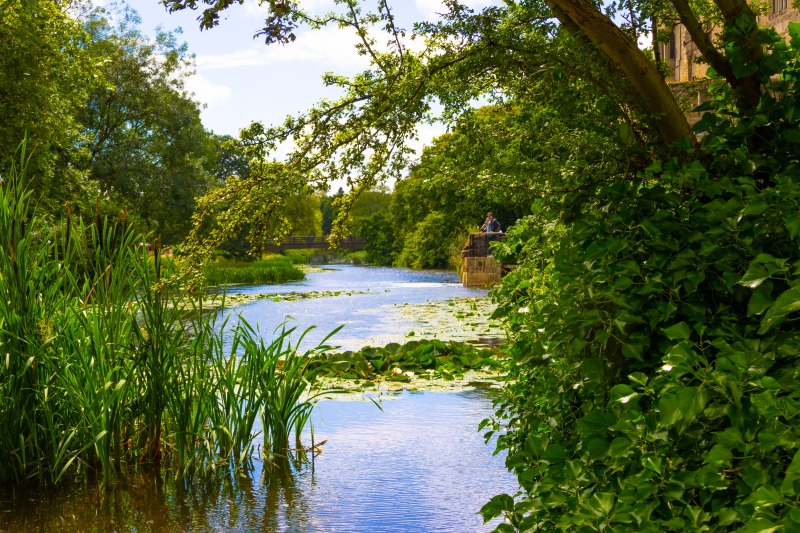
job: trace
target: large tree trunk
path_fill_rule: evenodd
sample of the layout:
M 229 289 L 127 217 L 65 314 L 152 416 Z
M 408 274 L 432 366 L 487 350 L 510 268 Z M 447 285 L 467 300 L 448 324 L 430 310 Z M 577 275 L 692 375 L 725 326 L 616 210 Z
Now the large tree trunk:
M 690 126 L 671 91 L 653 62 L 639 49 L 637 44 L 594 5 L 586 0 L 546 0 L 555 15 L 568 31 L 577 29 L 586 36 L 623 72 L 633 85 L 646 109 L 653 117 L 657 128 L 666 142 L 670 143 L 684 136 L 694 137 Z

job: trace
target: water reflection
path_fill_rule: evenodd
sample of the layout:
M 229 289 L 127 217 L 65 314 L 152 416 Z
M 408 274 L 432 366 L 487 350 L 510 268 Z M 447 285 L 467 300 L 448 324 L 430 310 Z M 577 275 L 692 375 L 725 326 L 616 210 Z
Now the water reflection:
M 323 452 L 311 463 L 297 466 L 286 463 L 267 468 L 258 460 L 250 473 L 230 473 L 209 479 L 197 479 L 190 483 L 177 482 L 164 473 L 141 471 L 130 474 L 104 492 L 93 486 L 72 487 L 47 496 L 37 493 L 0 495 L 0 531 L 177 531 L 352 532 L 460 532 L 487 531 L 476 511 L 494 494 L 516 491 L 516 483 L 476 430 L 477 425 L 492 409 L 484 391 L 467 391 L 458 393 L 404 393 L 381 402 L 383 412 L 369 402 L 323 401 L 314 416 L 315 441 L 327 440 Z
M 485 391 L 474 390 L 455 393 L 407 393 L 381 399 L 382 411 L 369 402 L 322 401 L 312 417 L 316 442 L 327 440 L 323 453 L 310 464 L 267 468 L 257 460 L 249 472 L 228 473 L 212 479 L 197 479 L 190 483 L 176 482 L 172 475 L 140 469 L 123 477 L 106 491 L 88 483 L 51 492 L 0 492 L 0 531 L 161 531 L 175 533 L 184 531 L 345 532 L 465 532 L 488 531 L 477 512 L 492 495 L 517 491 L 516 481 L 505 469 L 502 457 L 492 455 L 493 450 L 476 430 L 480 421 L 491 414 L 491 403 Z M 343 322 L 348 324 L 336 340 L 344 337 L 361 343 L 387 332 L 406 334 L 403 324 L 388 318 L 394 306 L 486 294 L 482 291 L 463 288 L 454 273 L 338 266 L 336 271 L 311 274 L 304 282 L 279 286 L 239 287 L 234 292 L 266 293 L 304 291 L 363 291 L 358 294 L 284 302 L 258 301 L 236 310 L 267 335 L 290 314 L 301 328 L 318 325 L 305 346 L 310 346 Z M 477 330 L 475 341 L 486 333 Z
M 228 288 L 229 294 L 311 293 L 340 292 L 340 295 L 275 302 L 268 299 L 257 301 L 237 307 L 231 315 L 229 326 L 234 324 L 239 314 L 251 324 L 258 325 L 262 335 L 268 337 L 288 319 L 288 326 L 297 326 L 296 340 L 302 331 L 311 326 L 315 327 L 304 340 L 304 347 L 312 347 L 338 326 L 345 325 L 332 341 L 346 349 L 358 349 L 366 344 L 384 345 L 390 342 L 404 342 L 404 335 L 417 325 L 414 319 L 404 318 L 397 313 L 406 304 L 412 305 L 455 298 L 474 298 L 489 293 L 484 289 L 469 289 L 462 286 L 457 274 L 447 271 L 416 271 L 407 269 L 364 267 L 345 265 L 335 265 L 328 271 L 308 274 L 306 280 L 282 285 L 242 286 Z M 486 336 L 487 332 L 475 330 L 475 338 Z

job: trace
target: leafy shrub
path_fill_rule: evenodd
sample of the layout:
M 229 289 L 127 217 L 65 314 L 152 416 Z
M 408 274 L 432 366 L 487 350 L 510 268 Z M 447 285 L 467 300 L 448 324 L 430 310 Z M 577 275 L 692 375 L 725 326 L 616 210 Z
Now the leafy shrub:
M 517 341 L 512 349 L 518 381 L 508 386 L 498 404 L 498 418 L 483 423 L 493 431 L 508 429 L 497 444 L 508 451 L 507 465 L 517 473 L 524 494 L 516 500 L 508 495 L 495 496 L 482 510 L 487 519 L 504 513 L 509 520 L 497 530 L 644 531 L 688 530 L 794 531 L 800 529 L 800 426 L 797 415 L 800 411 L 800 341 L 796 328 L 800 299 L 800 95 L 794 87 L 784 83 L 780 101 L 766 93 L 753 116 L 706 115 L 697 127 L 706 133 L 699 148 L 650 165 L 637 182 L 607 185 L 599 194 L 597 208 L 567 226 L 556 226 L 545 211 L 527 219 L 494 254 L 522 254 L 528 260 L 494 293 Z M 783 75 L 796 79 L 794 61 Z
M 422 220 L 416 226 L 412 232 L 408 233 L 403 244 L 403 248 L 397 259 L 397 264 L 417 269 L 432 268 L 444 268 L 448 266 L 450 255 L 450 246 L 453 238 L 452 231 L 453 224 L 449 223 L 446 214 L 439 212 L 431 212 Z
M 365 247 L 365 262 L 373 265 L 384 266 L 389 266 L 393 264 L 398 252 L 394 234 L 392 217 L 388 211 L 380 211 L 359 220 L 356 229 L 356 233 L 361 236 L 367 238 L 367 243 Z

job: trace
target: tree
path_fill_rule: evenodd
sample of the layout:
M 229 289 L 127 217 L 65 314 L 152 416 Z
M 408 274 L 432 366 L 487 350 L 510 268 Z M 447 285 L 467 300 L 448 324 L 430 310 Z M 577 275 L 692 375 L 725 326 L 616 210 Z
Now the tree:
M 80 141 L 79 127 L 75 119 L 76 112 L 85 102 L 89 85 L 97 73 L 96 67 L 87 50 L 88 37 L 79 24 L 67 14 L 65 2 L 50 0 L 0 0 L 0 132 L 0 165 L 6 169 L 19 154 L 17 149 L 23 139 L 27 137 L 27 175 L 32 181 L 31 186 L 49 211 L 63 210 L 63 203 L 81 190 L 84 185 L 79 174 L 70 165 L 75 147 Z
M 340 226 L 348 220 L 348 212 L 357 197 L 388 177 L 399 178 L 409 162 L 406 140 L 413 137 L 418 123 L 433 120 L 432 105 L 437 101 L 444 105 L 443 119 L 452 121 L 470 108 L 469 102 L 477 96 L 488 96 L 500 103 L 541 97 L 554 90 L 570 95 L 576 86 L 604 97 L 596 99 L 608 124 L 619 129 L 627 146 L 636 147 L 643 158 L 685 135 L 691 137 L 691 130 L 657 67 L 636 44 L 637 38 L 658 24 L 672 8 L 651 2 L 610 4 L 603 14 L 594 5 L 565 2 L 561 5 L 533 1 L 511 2 L 476 13 L 452 1 L 447 3 L 449 10 L 439 23 L 415 24 L 414 35 L 425 40 L 425 50 L 413 51 L 405 44 L 406 30 L 398 27 L 389 2 L 378 1 L 370 12 L 365 1 L 342 0 L 338 11 L 318 18 L 300 10 L 301 3 L 270 2 L 270 12 L 260 33 L 268 44 L 294 41 L 294 30 L 305 24 L 315 29 L 331 23 L 356 33 L 361 40 L 357 52 L 369 58 L 373 69 L 351 78 L 329 74 L 324 83 L 341 86 L 345 94 L 339 101 L 324 101 L 301 116 L 288 118 L 283 125 L 266 128 L 258 123 L 243 133 L 243 141 L 267 150 L 291 138 L 297 149 L 287 158 L 287 168 L 322 186 L 334 179 L 347 179 L 352 192 L 341 200 Z M 230 3 L 213 0 L 161 0 L 170 11 L 207 5 L 200 24 L 210 29 Z M 380 47 L 370 31 L 377 25 L 390 37 L 388 46 Z M 631 21 L 617 26 L 608 18 L 624 8 Z M 606 50 L 606 42 L 616 42 L 614 51 Z M 334 226 L 334 241 L 342 235 Z M 554 15 L 564 19 L 559 25 L 554 20 Z M 588 24 L 590 14 L 598 24 Z M 592 27 L 583 31 L 580 24 Z
M 213 135 L 213 141 L 217 147 L 218 156 L 215 160 L 211 171 L 215 178 L 216 184 L 221 186 L 231 176 L 244 180 L 250 176 L 250 170 L 248 157 L 232 136 L 228 135 Z
M 113 29 L 102 11 L 94 11 L 86 18 L 85 27 L 91 37 L 90 54 L 102 61 L 102 76 L 90 91 L 88 103 L 77 116 L 83 127 L 89 156 L 83 166 L 102 197 L 109 199 L 114 207 L 128 209 L 142 225 L 144 231 L 152 231 L 166 242 L 176 242 L 188 233 L 195 197 L 205 193 L 212 178 L 211 170 L 219 156 L 217 146 L 200 121 L 198 104 L 184 91 L 183 82 L 193 64 L 185 44 L 179 44 L 174 34 L 159 32 L 153 41 L 138 31 L 139 17 L 128 7 L 116 14 L 120 26 Z
M 322 234 L 326 236 L 330 235 L 334 221 L 338 213 L 338 209 L 333 206 L 337 198 L 344 196 L 344 191 L 342 187 L 340 187 L 335 194 L 330 196 L 323 196 L 320 200 L 320 208 L 322 215 Z
M 745 0 L 717 0 L 709 4 L 690 5 L 680 0 L 674 10 L 669 3 L 648 0 L 636 2 L 611 2 L 600 5 L 583 0 L 543 0 L 509 2 L 503 7 L 490 7 L 477 14 L 451 0 L 441 23 L 415 25 L 415 33 L 425 37 L 428 48 L 416 54 L 404 45 L 405 30 L 397 26 L 388 1 L 376 1 L 374 11 L 366 11 L 362 0 L 342 0 L 338 11 L 318 18 L 301 10 L 302 3 L 269 2 L 270 11 L 259 34 L 269 43 L 289 43 L 296 38 L 294 31 L 304 24 L 316 29 L 329 23 L 353 30 L 362 39 L 357 52 L 370 58 L 375 71 L 348 80 L 330 74 L 325 82 L 340 85 L 348 92 L 338 103 L 328 102 L 268 133 L 264 142 L 294 136 L 299 142 L 298 159 L 307 166 L 335 166 L 329 156 L 334 153 L 342 154 L 344 169 L 356 162 L 373 171 L 363 175 L 368 181 L 385 169 L 392 169 L 403 154 L 401 138 L 414 134 L 408 124 L 425 119 L 430 109 L 427 98 L 435 94 L 448 106 L 461 107 L 471 96 L 503 87 L 504 70 L 513 70 L 515 76 L 530 78 L 559 63 L 568 68 L 595 64 L 584 77 L 615 93 L 619 103 L 641 115 L 666 144 L 693 133 L 657 65 L 638 45 L 638 39 L 645 34 L 658 35 L 660 21 L 679 20 L 689 29 L 704 59 L 733 87 L 735 100 L 744 108 L 752 108 L 764 90 L 759 80 L 760 65 L 769 60 L 760 49 L 754 15 Z M 161 0 L 170 11 L 207 5 L 200 20 L 202 28 L 210 28 L 219 23 L 219 14 L 233 3 L 223 0 Z M 382 52 L 369 30 L 378 23 L 390 38 L 389 52 Z M 568 55 L 554 45 L 564 32 L 571 36 Z M 334 126 L 349 133 L 324 141 L 323 131 Z M 722 28 L 722 39 L 715 43 L 707 29 L 718 23 Z M 365 147 L 375 152 L 370 158 L 363 157 Z M 449 80 L 449 87 L 442 87 L 442 78 Z M 356 125 L 365 133 L 355 133 Z

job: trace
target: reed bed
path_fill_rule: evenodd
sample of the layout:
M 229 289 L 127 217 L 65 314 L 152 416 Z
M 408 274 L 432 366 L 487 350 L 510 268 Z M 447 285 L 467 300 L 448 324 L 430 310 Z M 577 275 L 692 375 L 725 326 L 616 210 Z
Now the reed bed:
M 272 341 L 263 340 L 257 330 L 242 320 L 230 331 L 214 321 L 217 314 L 203 313 L 199 303 L 186 298 L 180 290 L 170 262 L 162 262 L 158 250 L 153 258 L 134 244 L 143 240 L 130 229 L 123 215 L 115 220 L 99 219 L 87 223 L 67 212 L 64 222 L 54 229 L 35 214 L 21 179 L 13 170 L 0 187 L 0 438 L 0 481 L 17 485 L 33 482 L 53 485 L 65 479 L 86 476 L 108 484 L 125 465 L 148 463 L 168 467 L 184 479 L 223 467 L 246 468 L 257 454 L 285 457 L 289 452 L 291 430 L 298 436 L 313 406 L 316 371 L 308 368 L 308 357 L 288 342 L 289 331 L 278 332 Z M 256 421 L 262 420 L 265 449 L 256 449 Z M 325 346 L 317 346 L 309 356 L 328 350 Z
M 205 280 L 208 285 L 215 286 L 234 284 L 265 284 L 282 283 L 304 279 L 304 273 L 294 266 L 298 262 L 288 257 L 273 255 L 261 260 L 249 262 L 219 259 L 205 266 L 203 272 Z

